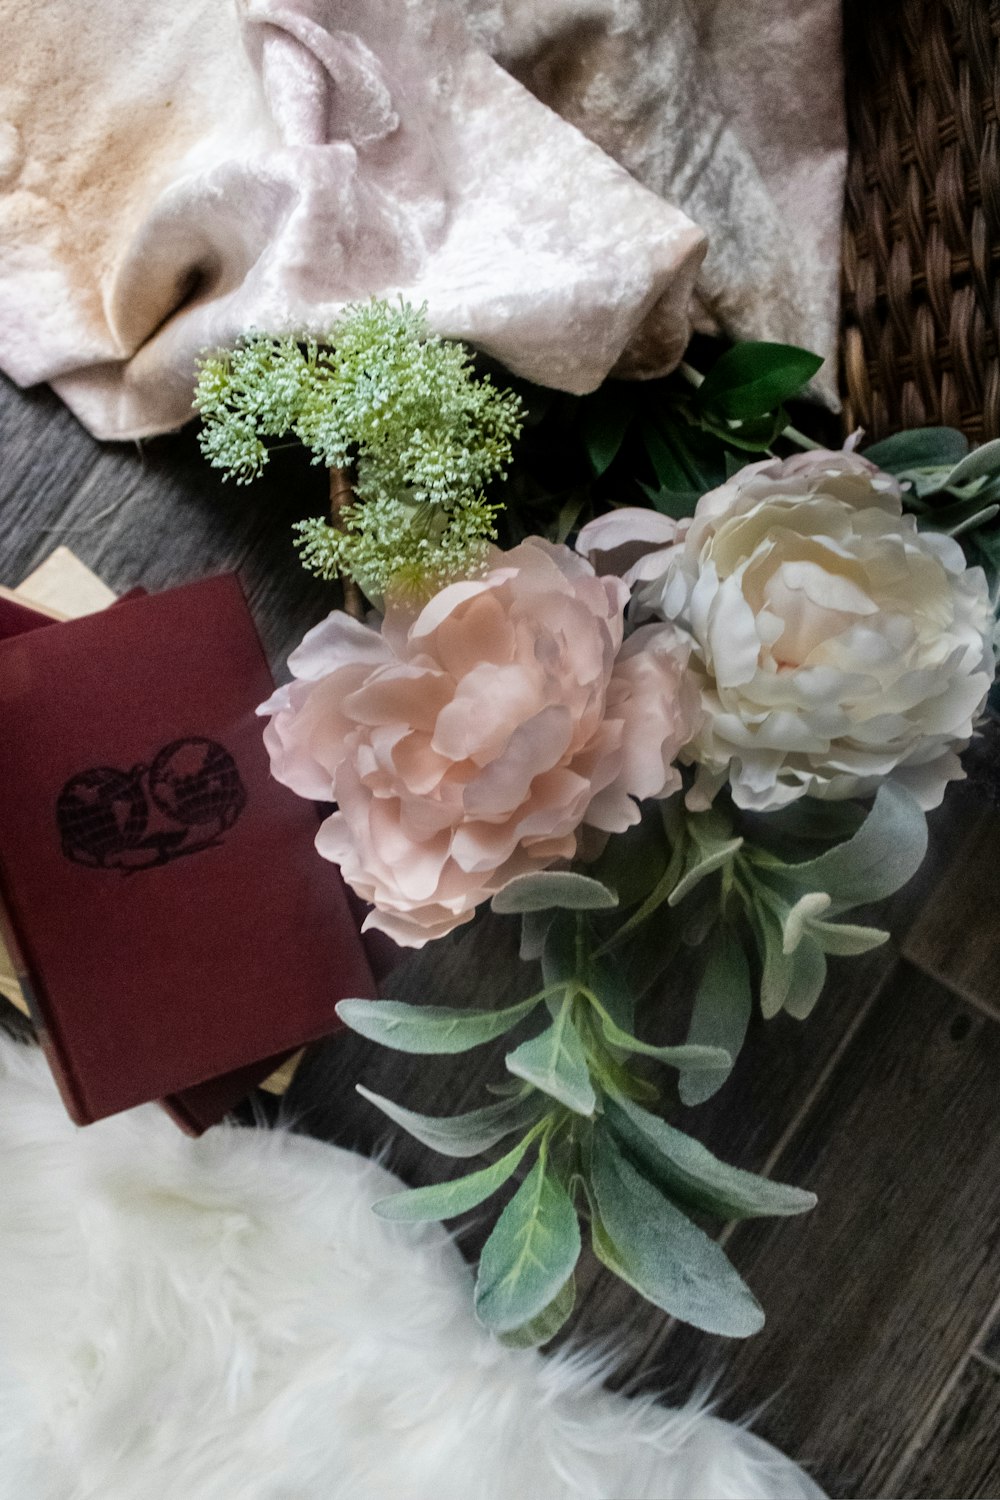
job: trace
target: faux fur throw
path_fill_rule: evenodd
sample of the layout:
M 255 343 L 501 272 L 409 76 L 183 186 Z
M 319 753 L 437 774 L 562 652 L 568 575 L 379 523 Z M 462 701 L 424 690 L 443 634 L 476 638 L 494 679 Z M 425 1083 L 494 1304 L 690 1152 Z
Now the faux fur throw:
M 343 303 L 376 294 L 426 302 L 434 329 L 469 341 L 535 381 L 578 392 L 595 387 L 612 369 L 647 374 L 672 368 L 684 347 L 692 320 L 745 336 L 790 338 L 834 353 L 839 196 L 844 157 L 836 0 L 746 0 L 738 7 L 698 0 L 466 0 L 467 18 L 452 0 L 62 0 L 0 0 L 5 67 L 0 78 L 0 365 L 22 385 L 48 379 L 98 437 L 129 437 L 169 429 L 188 419 L 196 355 L 253 328 L 327 335 Z M 691 301 L 707 228 L 714 244 L 696 302 Z M 528 87 L 489 58 L 477 35 Z
M 219 1128 L 194 1143 L 150 1105 L 79 1131 L 67 1120 L 39 1052 L 0 1039 L 0 1500 L 535 1500 L 567 1497 L 804 1500 L 821 1494 L 803 1472 L 763 1442 L 693 1406 L 680 1411 L 607 1393 L 598 1385 L 597 1361 L 507 1350 L 474 1322 L 467 1269 L 444 1231 L 387 1225 L 369 1212 L 369 1203 L 397 1184 L 382 1168 L 349 1153 L 288 1133 Z

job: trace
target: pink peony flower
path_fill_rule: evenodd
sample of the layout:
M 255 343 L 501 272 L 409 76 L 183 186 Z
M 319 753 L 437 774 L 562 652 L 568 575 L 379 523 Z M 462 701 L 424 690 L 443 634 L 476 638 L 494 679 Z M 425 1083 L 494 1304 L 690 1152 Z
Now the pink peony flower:
M 366 921 L 405 946 L 418 947 L 470 919 L 474 910 L 513 877 L 574 857 L 583 824 L 610 834 L 627 828 L 640 817 L 635 798 L 667 796 L 681 784 L 672 761 L 697 729 L 698 693 L 686 676 L 688 647 L 674 626 L 658 622 L 634 633 L 622 650 L 625 585 L 617 578 L 601 578 L 570 549 L 533 538 L 506 554 L 495 552 L 483 577 L 448 585 L 419 611 L 390 603 L 381 631 L 336 611 L 307 635 L 288 661 L 295 678 L 258 711 L 271 717 L 264 734 L 275 777 L 302 795 L 339 804 L 316 836 L 320 854 L 339 863 L 346 881 L 375 908 Z

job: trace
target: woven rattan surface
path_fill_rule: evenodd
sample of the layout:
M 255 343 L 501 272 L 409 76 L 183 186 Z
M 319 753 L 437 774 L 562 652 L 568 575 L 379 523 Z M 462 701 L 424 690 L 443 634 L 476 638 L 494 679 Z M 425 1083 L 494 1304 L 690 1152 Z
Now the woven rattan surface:
M 844 302 L 843 381 L 847 427 L 863 426 L 872 438 L 906 427 L 940 423 L 959 427 L 976 443 L 1000 434 L 1000 0 L 845 0 L 847 98 L 850 145 L 844 237 Z

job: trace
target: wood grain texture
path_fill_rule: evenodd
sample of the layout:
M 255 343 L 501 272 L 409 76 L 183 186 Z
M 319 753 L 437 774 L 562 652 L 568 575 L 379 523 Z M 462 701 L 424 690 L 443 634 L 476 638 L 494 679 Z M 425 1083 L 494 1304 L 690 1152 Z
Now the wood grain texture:
M 816 1459 L 833 1496 L 904 1494 L 883 1489 L 977 1337 L 1000 1282 L 988 1237 L 997 1230 L 1000 1147 L 996 1119 L 1000 1027 L 949 991 L 882 949 L 863 960 L 836 962 L 827 992 L 809 1022 L 755 1023 L 735 1076 L 710 1104 L 675 1116 L 721 1154 L 749 1168 L 776 1162 L 776 1175 L 817 1188 L 822 1204 L 811 1218 L 738 1230 L 730 1244 L 768 1310 L 768 1327 L 745 1346 L 680 1330 L 587 1259 L 573 1338 L 596 1338 L 619 1353 L 619 1379 L 664 1391 L 686 1389 L 706 1371 L 720 1371 L 727 1409 L 740 1417 L 769 1402 L 758 1425 L 798 1456 Z M 303 632 L 332 606 L 336 596 L 298 567 L 289 523 L 325 506 L 325 477 L 293 453 L 280 454 L 261 483 L 243 490 L 223 483 L 202 463 L 191 432 L 137 446 L 95 444 L 51 394 L 0 385 L 0 582 L 16 582 L 63 542 L 118 591 L 139 582 L 153 589 L 226 568 L 239 568 L 276 672 Z M 353 1091 L 356 1081 L 423 1111 L 442 1113 L 483 1102 L 486 1083 L 501 1078 L 508 1039 L 453 1059 L 402 1058 L 347 1034 L 310 1049 L 283 1103 L 258 1098 L 243 1112 L 245 1120 L 282 1118 L 311 1135 L 366 1151 L 386 1148 L 390 1165 L 415 1184 L 462 1170 L 405 1139 Z M 535 985 L 535 974 L 517 961 L 517 923 L 486 914 L 470 928 L 408 960 L 382 988 L 402 1000 L 489 1005 L 514 1001 Z M 873 919 L 916 934 L 932 900 L 947 898 L 956 849 L 990 798 L 994 743 L 977 784 L 954 788 L 933 822 L 933 853 L 917 880 Z M 994 1472 L 981 1432 L 996 1413 L 985 1396 L 948 1428 L 943 1404 L 932 1480 L 941 1494 L 988 1493 Z M 653 1000 L 651 1026 L 669 1031 L 684 1022 L 691 980 L 676 970 Z M 997 906 L 993 881 L 960 916 L 968 943 L 986 942 Z M 460 1227 L 462 1248 L 474 1255 L 491 1222 L 485 1210 Z M 943 976 L 941 949 L 923 933 L 920 962 Z M 24 1032 L 20 1018 L 0 1007 L 0 1025 Z
M 1000 924 L 989 919 L 996 910 L 1000 845 L 1000 812 L 986 811 L 979 817 L 909 931 L 903 950 L 906 957 L 963 996 L 1000 1017 Z
M 940 1414 L 932 1432 L 911 1466 L 900 1478 L 899 1493 L 917 1500 L 939 1500 L 943 1496 L 965 1497 L 969 1500 L 994 1500 L 1000 1493 L 1000 1445 L 996 1439 L 1000 1428 L 1000 1370 L 973 1358 L 967 1365 Z
M 899 964 L 777 1165 L 775 1174 L 818 1193 L 820 1206 L 805 1220 L 743 1226 L 730 1238 L 729 1251 L 767 1309 L 768 1324 L 757 1338 L 723 1353 L 719 1344 L 680 1327 L 648 1347 L 646 1365 L 683 1381 L 715 1370 L 724 1361 L 721 1386 L 729 1412 L 766 1405 L 760 1428 L 777 1443 L 792 1441 L 835 1495 L 870 1496 L 902 1493 L 887 1487 L 939 1392 L 978 1335 L 995 1304 L 1000 1277 L 995 1249 L 1000 1230 L 1000 1134 L 996 1127 L 996 1082 L 1000 1072 L 1000 1025 L 906 964 Z

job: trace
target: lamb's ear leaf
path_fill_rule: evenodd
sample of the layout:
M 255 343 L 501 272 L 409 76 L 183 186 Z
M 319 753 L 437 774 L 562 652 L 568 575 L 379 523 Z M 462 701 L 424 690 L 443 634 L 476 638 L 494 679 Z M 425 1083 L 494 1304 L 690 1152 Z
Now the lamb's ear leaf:
M 541 958 L 543 983 L 547 989 L 572 983 L 575 979 L 578 962 L 576 947 L 576 927 L 577 919 L 573 914 L 557 913 L 550 914 L 550 920 L 545 935 Z M 559 1001 L 552 997 L 549 1001 L 549 1007 L 553 1012 Z
M 589 970 L 590 985 L 614 1024 L 628 1033 L 635 1023 L 636 999 L 620 962 L 612 953 L 591 959 Z
M 543 1345 L 553 1338 L 568 1320 L 574 1308 L 576 1295 L 575 1277 L 571 1275 L 550 1303 L 535 1317 L 521 1326 L 500 1335 L 500 1341 L 507 1346 L 516 1348 L 535 1347 Z
M 712 1097 L 726 1081 L 743 1044 L 753 1005 L 749 966 L 742 944 L 730 928 L 722 926 L 712 938 L 704 970 L 697 990 L 687 1038 L 687 1046 L 721 1049 L 728 1061 L 713 1069 L 682 1070 L 678 1086 L 681 1099 L 686 1105 L 696 1105 Z
M 577 910 L 614 909 L 618 904 L 618 899 L 614 892 L 593 878 L 574 871 L 538 871 L 514 877 L 492 899 L 492 909 L 499 914 L 512 914 L 552 909 Z
M 856 906 L 881 900 L 895 892 L 917 872 L 927 851 L 927 827 L 925 815 L 913 797 L 901 787 L 887 781 L 880 788 L 866 820 L 851 838 L 808 861 L 780 866 L 772 871 L 774 880 L 799 892 L 824 892 L 831 897 L 830 916 Z
M 509 1152 L 489 1167 L 448 1182 L 407 1190 L 376 1201 L 372 1205 L 373 1211 L 381 1218 L 396 1221 L 435 1221 L 455 1217 L 477 1206 L 496 1191 L 511 1177 L 523 1158 L 533 1138 L 531 1132 Z
M 886 471 L 895 474 L 909 469 L 953 465 L 959 462 L 969 451 L 968 440 L 958 430 L 946 427 L 932 427 L 901 432 L 865 448 L 862 456 Z
M 947 476 L 945 483 L 948 487 L 968 483 L 974 480 L 997 474 L 1000 470 L 1000 439 L 995 439 L 974 449 L 958 461 Z
M 501 1333 L 519 1329 L 546 1311 L 571 1277 L 580 1253 L 581 1243 L 576 1211 L 567 1191 L 554 1172 L 542 1154 L 500 1216 L 481 1253 L 474 1300 L 478 1319 L 486 1326 Z
M 775 911 L 763 901 L 754 899 L 753 906 L 754 929 L 761 961 L 760 1001 L 762 1014 L 765 1019 L 771 1019 L 783 1009 L 792 983 L 794 965 L 793 956 L 785 953 L 782 923 Z
M 523 1043 L 506 1057 L 507 1069 L 578 1114 L 589 1117 L 595 1112 L 596 1100 L 583 1043 L 573 1023 L 570 1004 L 564 1002 L 548 1027 L 539 1035 Z
M 356 1091 L 409 1134 L 436 1152 L 453 1158 L 468 1158 L 486 1151 L 506 1136 L 535 1122 L 541 1112 L 538 1097 L 518 1097 L 454 1116 L 435 1117 L 414 1112 L 357 1084 Z
M 597 1212 L 592 1219 L 593 1248 L 601 1261 L 655 1305 L 674 1316 L 708 1332 L 743 1338 L 758 1331 L 765 1321 L 762 1309 L 718 1245 L 691 1221 L 621 1154 L 609 1133 L 598 1128 L 594 1136 L 591 1165 L 591 1188 Z
M 691 1209 L 704 1211 L 725 1219 L 796 1215 L 812 1208 L 816 1201 L 815 1194 L 738 1169 L 720 1160 L 694 1138 L 674 1128 L 624 1095 L 616 1093 L 605 1098 L 605 1119 L 610 1130 L 643 1171 L 674 1200 Z
M 890 939 L 890 933 L 882 929 L 854 924 L 816 920 L 809 924 L 808 932 L 820 945 L 826 954 L 838 956 L 854 956 L 863 954 L 885 944 Z
M 528 962 L 542 959 L 547 933 L 554 916 L 552 912 L 526 912 L 522 916 L 519 956 L 522 961 Z
M 827 970 L 826 958 L 822 948 L 811 934 L 806 934 L 789 958 L 790 965 L 788 991 L 785 998 L 784 1009 L 795 1019 L 804 1020 L 811 1012 L 819 998 L 826 980 Z
M 720 844 L 715 844 L 697 852 L 697 857 L 687 868 L 668 898 L 668 905 L 674 907 L 696 886 L 709 875 L 718 870 L 735 856 L 742 846 L 744 839 L 737 837 Z
M 728 1074 L 732 1067 L 733 1059 L 727 1051 L 718 1046 L 687 1043 L 675 1046 L 663 1046 L 647 1043 L 625 1031 L 607 1016 L 602 1016 L 602 1028 L 608 1041 L 628 1051 L 651 1057 L 685 1072 L 718 1071 L 723 1070 Z
M 539 996 L 532 996 L 506 1009 L 494 1011 L 432 1006 L 416 1006 L 389 1000 L 341 1000 L 336 1007 L 337 1015 L 349 1028 L 368 1039 L 390 1048 L 412 1054 L 452 1054 L 464 1052 L 506 1033 L 533 1011 L 539 1003 Z

